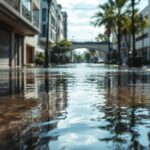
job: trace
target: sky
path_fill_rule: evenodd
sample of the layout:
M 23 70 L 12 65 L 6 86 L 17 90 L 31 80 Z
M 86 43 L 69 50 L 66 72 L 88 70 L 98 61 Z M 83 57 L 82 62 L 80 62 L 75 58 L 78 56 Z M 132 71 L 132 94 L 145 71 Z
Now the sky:
M 91 17 L 95 14 L 98 4 L 101 4 L 105 2 L 107 0 L 57 0 L 58 4 L 61 4 L 63 9 L 68 13 L 68 38 L 69 40 L 78 41 L 94 41 L 96 36 L 99 34 L 97 33 L 103 33 L 104 29 L 104 27 L 99 28 L 97 27 L 92 27 L 94 26 L 90 25 L 91 19 Z M 148 0 L 141 0 L 139 7 L 141 11 L 147 4 L 148 2 Z

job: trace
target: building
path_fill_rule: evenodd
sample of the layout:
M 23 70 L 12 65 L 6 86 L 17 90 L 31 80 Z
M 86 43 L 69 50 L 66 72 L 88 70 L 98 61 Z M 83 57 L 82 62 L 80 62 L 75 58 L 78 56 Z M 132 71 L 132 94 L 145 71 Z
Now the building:
M 64 12 L 66 11 L 62 12 L 63 18 L 63 33 L 64 31 L 63 35 L 64 33 L 64 38 L 67 39 L 68 38 L 67 34 L 68 36 L 68 28 L 67 30 L 68 24 L 67 26 L 68 22 L 68 18 L 67 20 L 68 17 L 66 12 Z
M 40 31 L 39 24 L 39 16 L 40 4 L 40 0 L 10 0 L 1 0 L 0 3 L 0 67 L 3 66 L 7 66 L 14 67 L 18 66 L 22 67 L 28 63 L 32 63 L 34 61 L 34 57 L 36 49 L 38 37 L 34 35 L 38 35 Z
M 150 63 L 150 26 L 148 25 L 149 26 L 138 34 L 136 36 L 136 44 L 137 54 L 143 58 L 145 64 L 146 63 Z M 148 5 L 142 10 L 140 16 L 141 14 L 141 22 L 143 18 L 145 16 L 147 16 L 148 20 L 148 24 L 150 24 L 150 0 L 148 1 Z M 141 25 L 142 27 L 142 24 Z
M 50 19 L 49 28 L 49 43 L 53 44 L 57 41 L 68 38 L 67 37 L 67 13 L 62 11 L 62 9 L 61 5 L 57 4 L 57 2 L 56 0 L 52 0 L 50 8 L 49 21 Z M 47 30 L 47 23 L 48 19 L 47 15 L 48 11 L 48 7 L 47 0 L 41 0 L 41 28 L 40 43 L 39 43 L 41 48 L 45 49 L 46 41 L 46 40 L 47 34 L 46 36 Z

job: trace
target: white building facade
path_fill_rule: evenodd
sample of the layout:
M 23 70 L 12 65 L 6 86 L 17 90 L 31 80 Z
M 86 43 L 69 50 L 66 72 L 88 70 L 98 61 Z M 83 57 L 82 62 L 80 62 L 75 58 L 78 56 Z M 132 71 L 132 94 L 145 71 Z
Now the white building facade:
M 66 25 L 65 23 L 66 27 L 64 27 L 64 20 L 68 20 L 65 18 L 64 17 L 61 5 L 58 5 L 56 0 L 52 0 L 50 7 L 50 11 L 49 18 L 50 21 L 49 26 L 49 43 L 53 44 L 57 41 L 59 41 L 63 39 L 65 39 L 65 35 L 67 34 L 65 30 L 67 27 L 67 23 Z M 47 30 L 48 14 L 47 16 L 48 11 L 48 7 L 47 0 L 41 0 L 41 27 L 40 44 L 41 48 L 45 49 L 46 42 Z
M 144 16 L 147 16 L 148 20 L 148 27 L 142 31 L 137 35 L 136 36 L 136 45 L 137 53 L 138 55 L 143 57 L 144 60 L 148 63 L 150 63 L 150 25 L 149 27 L 150 23 L 150 0 L 148 1 L 148 5 L 141 11 L 141 18 L 142 20 Z M 142 24 L 141 25 L 142 27 Z

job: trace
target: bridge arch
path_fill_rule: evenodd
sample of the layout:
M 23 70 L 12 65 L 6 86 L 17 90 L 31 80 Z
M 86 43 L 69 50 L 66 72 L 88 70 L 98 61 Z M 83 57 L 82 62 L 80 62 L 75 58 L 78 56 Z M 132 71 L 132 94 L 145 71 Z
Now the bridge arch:
M 106 42 L 72 42 L 72 47 L 71 48 L 72 50 L 76 49 L 85 48 L 91 50 L 96 50 L 101 51 L 105 53 L 108 53 L 108 43 Z

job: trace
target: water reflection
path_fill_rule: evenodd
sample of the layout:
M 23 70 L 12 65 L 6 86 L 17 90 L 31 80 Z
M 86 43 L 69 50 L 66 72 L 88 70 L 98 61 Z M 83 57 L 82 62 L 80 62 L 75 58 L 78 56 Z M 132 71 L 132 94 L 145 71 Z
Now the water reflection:
M 0 78 L 0 145 L 1 149 L 16 149 L 26 149 L 77 150 L 89 150 L 87 149 L 97 150 L 102 149 L 107 150 L 112 149 L 116 150 L 131 149 L 150 149 L 150 100 L 149 102 L 150 94 L 150 72 L 141 69 L 140 71 L 133 69 L 112 67 L 93 65 L 87 65 L 71 65 L 59 66 L 50 70 L 40 69 L 20 70 L 2 71 Z
M 104 106 L 100 107 L 96 107 L 98 108 L 100 112 L 104 112 L 105 113 L 103 117 L 98 119 L 100 122 L 100 120 L 104 120 L 106 124 L 104 126 L 102 125 L 98 127 L 102 130 L 105 130 L 110 134 L 106 136 L 108 137 L 101 138 L 98 140 L 106 142 L 111 142 L 113 145 L 113 149 L 137 149 L 135 150 L 142 149 L 149 149 L 150 140 L 149 137 L 150 133 L 149 130 L 150 118 L 149 113 L 149 108 L 150 104 L 149 99 L 150 95 L 149 90 L 150 90 L 149 83 L 149 76 L 150 78 L 149 72 L 147 75 L 142 73 L 130 72 L 125 73 L 123 72 L 119 72 L 117 73 L 117 77 L 116 79 L 115 75 L 110 75 L 109 78 L 107 76 L 106 80 L 107 86 L 106 91 L 106 98 L 107 100 Z

